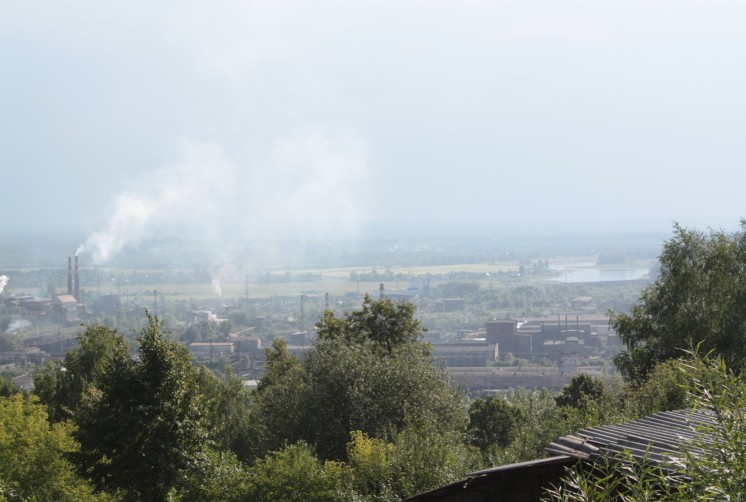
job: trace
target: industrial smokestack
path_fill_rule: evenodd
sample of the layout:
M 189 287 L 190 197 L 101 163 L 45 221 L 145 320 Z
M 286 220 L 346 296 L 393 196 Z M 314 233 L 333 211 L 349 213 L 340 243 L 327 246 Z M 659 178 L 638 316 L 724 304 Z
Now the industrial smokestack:
M 329 310 L 329 292 L 325 293 L 325 310 Z
M 73 286 L 72 265 L 72 258 L 68 256 L 68 268 L 67 289 L 67 294 L 72 296 L 73 292 Z
M 384 298 L 384 284 L 382 283 L 380 283 L 379 288 L 379 299 L 383 300 Z
M 79 267 L 79 260 L 77 254 L 75 257 L 74 280 L 74 286 L 75 284 L 74 291 L 75 289 L 74 297 L 79 304 L 81 302 L 80 291 Z

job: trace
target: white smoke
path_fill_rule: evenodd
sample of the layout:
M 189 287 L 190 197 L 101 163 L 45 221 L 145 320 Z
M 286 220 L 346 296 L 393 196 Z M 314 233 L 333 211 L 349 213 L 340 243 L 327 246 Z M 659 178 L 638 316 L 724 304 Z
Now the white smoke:
M 19 332 L 32 326 L 32 323 L 27 320 L 21 319 L 12 322 L 6 330 L 5 333 L 8 334 L 16 334 Z
M 192 225 L 218 218 L 223 198 L 233 190 L 235 167 L 219 145 L 184 143 L 181 162 L 155 172 L 139 182 L 138 189 L 115 195 L 106 228 L 90 235 L 85 243 L 79 247 L 76 253 L 91 253 L 94 263 L 106 262 L 128 245 L 136 245 L 155 228 L 188 223 Z
M 217 276 L 212 278 L 211 283 L 213 290 L 213 291 L 217 296 L 222 297 L 222 280 L 220 276 Z
M 338 237 L 342 230 L 340 226 L 349 227 L 361 217 L 367 204 L 359 194 L 366 190 L 367 172 L 365 145 L 356 135 L 312 131 L 291 135 L 276 142 L 263 161 L 256 161 L 247 166 L 234 160 L 217 144 L 185 143 L 180 161 L 141 179 L 136 187 L 113 197 L 108 220 L 103 230 L 91 234 L 77 252 L 90 254 L 94 263 L 100 264 L 111 259 L 126 246 L 135 245 L 162 229 L 189 229 L 191 238 L 199 238 L 210 243 L 214 252 L 212 269 L 215 294 L 221 294 L 221 280 L 225 275 L 245 272 L 245 265 L 227 250 L 226 242 L 230 240 L 257 240 L 281 237 L 319 237 L 333 231 Z M 254 267 L 260 267 L 261 257 L 251 256 Z
M 7 284 L 9 280 L 9 278 L 8 277 L 4 275 L 0 275 L 0 293 L 1 295 L 3 291 Z

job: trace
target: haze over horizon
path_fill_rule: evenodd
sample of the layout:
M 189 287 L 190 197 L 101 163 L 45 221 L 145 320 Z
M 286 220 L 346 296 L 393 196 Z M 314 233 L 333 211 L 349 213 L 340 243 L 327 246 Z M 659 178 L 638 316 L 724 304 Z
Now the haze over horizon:
M 560 231 L 668 232 L 673 221 L 701 228 L 735 228 L 742 214 L 742 187 L 746 181 L 746 134 L 745 5 L 738 2 L 685 0 L 680 2 L 421 1 L 202 2 L 11 2 L 0 3 L 0 62 L 6 70 L 0 85 L 0 163 L 3 167 L 2 228 L 74 227 L 88 235 L 82 249 L 116 252 L 117 246 L 158 234 L 159 229 L 194 228 L 207 239 L 228 235 L 273 238 L 295 229 L 309 229 L 309 236 L 355 235 L 388 221 L 405 228 L 420 224 L 478 230 L 482 221 L 507 232 Z

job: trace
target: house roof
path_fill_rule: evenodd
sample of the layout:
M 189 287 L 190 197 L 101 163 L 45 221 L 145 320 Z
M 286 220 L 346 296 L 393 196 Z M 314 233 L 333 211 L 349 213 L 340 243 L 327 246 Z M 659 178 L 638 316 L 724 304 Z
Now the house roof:
M 636 459 L 646 458 L 647 462 L 662 463 L 670 460 L 672 454 L 680 452 L 682 447 L 697 439 L 706 441 L 710 435 L 707 430 L 718 426 L 711 412 L 704 410 L 680 410 L 659 413 L 626 423 L 614 425 L 606 425 L 584 429 L 573 435 L 558 438 L 547 447 L 548 452 L 557 455 L 565 455 L 595 461 L 604 456 L 608 456 L 627 451 Z
M 566 468 L 577 462 L 577 459 L 566 455 L 561 455 L 531 461 L 501 466 L 480 471 L 469 474 L 467 478 L 450 484 L 406 499 L 407 502 L 482 502 L 498 500 L 512 501 L 525 500 L 539 500 L 542 493 L 542 487 L 547 485 L 547 481 L 554 481 L 564 474 Z
M 671 456 L 681 451 L 682 446 L 688 444 L 694 453 L 701 450 L 691 443 L 696 439 L 707 442 L 712 430 L 718 426 L 712 414 L 705 410 L 681 410 L 654 414 L 644 418 L 617 425 L 606 425 L 584 429 L 573 435 L 560 437 L 549 445 L 546 450 L 555 456 L 533 461 L 501 466 L 469 474 L 467 478 L 407 499 L 408 502 L 483 502 L 497 500 L 540 500 L 544 489 L 557 483 L 565 473 L 565 469 L 581 460 L 593 463 L 626 450 L 636 459 L 660 465 L 665 463 L 667 468 L 671 468 Z
M 56 299 L 60 302 L 64 304 L 65 303 L 77 303 L 77 301 L 74 297 L 74 296 L 67 294 L 61 294 L 56 296 Z

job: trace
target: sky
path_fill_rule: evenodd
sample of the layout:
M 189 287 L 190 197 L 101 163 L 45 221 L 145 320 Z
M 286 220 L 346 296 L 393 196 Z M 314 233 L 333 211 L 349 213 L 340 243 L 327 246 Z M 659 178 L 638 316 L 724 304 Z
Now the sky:
M 370 222 L 480 227 L 481 221 L 492 228 L 665 230 L 675 221 L 698 227 L 735 227 L 742 216 L 746 168 L 746 2 L 713 0 L 639 1 L 510 0 L 504 1 L 317 1 L 0 1 L 0 163 L 1 169 L 0 227 L 72 226 L 89 235 L 82 248 L 102 254 L 168 229 L 189 228 L 210 238 L 220 238 L 227 230 L 247 238 L 312 227 L 321 234 L 352 232 Z

